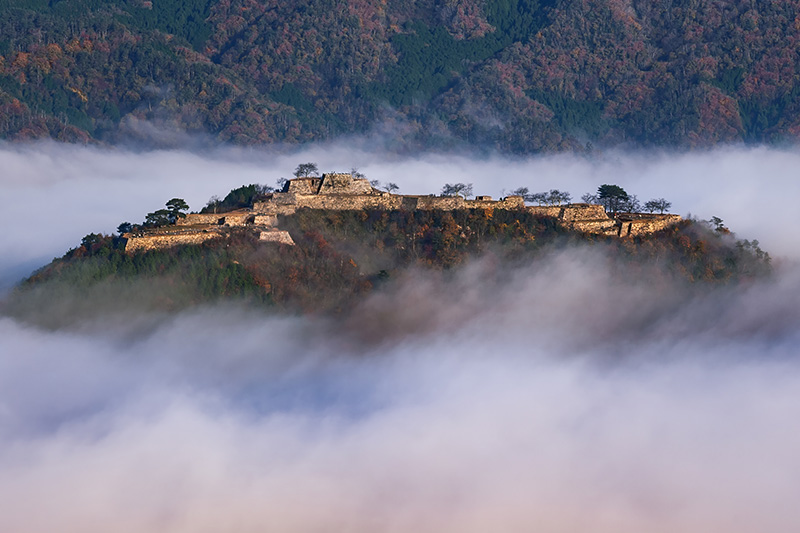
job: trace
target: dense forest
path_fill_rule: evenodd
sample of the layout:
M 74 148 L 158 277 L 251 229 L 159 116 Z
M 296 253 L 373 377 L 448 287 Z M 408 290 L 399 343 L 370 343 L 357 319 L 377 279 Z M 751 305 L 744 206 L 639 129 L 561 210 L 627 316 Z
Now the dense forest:
M 345 312 L 364 297 L 420 270 L 455 274 L 477 260 L 491 260 L 495 274 L 501 277 L 520 267 L 534 265 L 550 254 L 568 247 L 582 246 L 598 250 L 597 259 L 611 262 L 622 284 L 638 273 L 653 283 L 676 280 L 708 287 L 741 282 L 770 274 L 770 258 L 755 242 L 737 241 L 718 218 L 709 223 L 689 220 L 652 235 L 630 239 L 594 236 L 566 230 L 552 217 L 533 215 L 526 211 L 475 209 L 448 211 L 333 211 L 302 209 L 293 215 L 280 217 L 280 226 L 292 233 L 296 246 L 261 242 L 247 229 L 232 230 L 228 239 L 132 254 L 124 252 L 124 240 L 118 235 L 89 234 L 76 247 L 29 277 L 6 299 L 4 312 L 55 328 L 69 321 L 120 313 L 132 315 L 145 310 L 171 311 L 222 300 L 244 300 L 281 311 L 321 314 Z
M 721 142 L 792 142 L 800 132 L 800 55 L 800 0 L 735 1 L 697 0 L 415 0 L 386 2 L 317 0 L 0 0 L 0 138 L 12 139 L 52 138 L 76 142 L 115 142 L 147 137 L 151 127 L 206 135 L 217 141 L 242 144 L 297 143 L 381 131 L 399 148 L 444 148 L 466 145 L 519 153 L 624 145 L 706 146 Z

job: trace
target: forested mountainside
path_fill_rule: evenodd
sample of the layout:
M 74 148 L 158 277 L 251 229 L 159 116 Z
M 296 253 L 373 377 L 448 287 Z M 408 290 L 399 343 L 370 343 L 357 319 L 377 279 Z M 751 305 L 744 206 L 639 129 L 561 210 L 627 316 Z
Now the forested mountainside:
M 569 248 L 595 253 L 592 259 L 610 266 L 622 287 L 635 278 L 645 278 L 650 285 L 664 283 L 695 284 L 697 288 L 746 283 L 771 274 L 771 258 L 755 242 L 737 240 L 718 218 L 707 223 L 688 219 L 654 234 L 624 239 L 586 234 L 567 229 L 554 218 L 521 210 L 487 209 L 392 211 L 377 209 L 342 211 L 302 209 L 291 215 L 281 216 L 279 226 L 288 230 L 297 245 L 260 241 L 256 234 L 243 228 L 232 228 L 228 237 L 164 249 L 127 253 L 122 235 L 88 234 L 79 245 L 40 269 L 18 287 L 0 307 L 0 315 L 8 314 L 53 327 L 109 313 L 134 313 L 147 310 L 173 311 L 221 300 L 245 300 L 283 312 L 341 313 L 375 291 L 391 290 L 392 282 L 426 273 L 455 274 L 483 260 L 489 266 L 482 276 L 496 276 L 497 283 L 513 283 L 513 270 L 537 265 L 545 258 Z M 481 277 L 478 286 L 490 281 Z
M 636 145 L 705 146 L 724 141 L 783 142 L 800 135 L 799 74 L 800 0 L 571 0 L 0 0 L 0 136 L 8 139 L 53 138 L 61 140 L 115 142 L 137 136 L 146 124 L 207 134 L 218 141 L 245 144 L 312 141 L 377 131 L 389 132 L 399 148 L 445 148 L 466 143 L 513 153 L 585 149 L 589 146 Z

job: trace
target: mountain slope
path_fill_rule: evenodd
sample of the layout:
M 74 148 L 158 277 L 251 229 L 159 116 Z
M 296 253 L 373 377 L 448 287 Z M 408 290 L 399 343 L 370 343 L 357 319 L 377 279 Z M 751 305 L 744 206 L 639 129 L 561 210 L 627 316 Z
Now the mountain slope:
M 604 237 L 567 230 L 553 217 L 535 215 L 522 210 L 485 209 L 393 211 L 378 210 L 334 211 L 303 209 L 281 218 L 279 226 L 289 231 L 297 245 L 258 241 L 256 234 L 243 228 L 233 228 L 228 237 L 199 244 L 126 254 L 124 242 L 119 236 L 87 235 L 80 245 L 33 274 L 14 291 L 0 311 L 55 328 L 76 321 L 118 314 L 133 316 L 144 310 L 171 311 L 222 300 L 245 300 L 281 311 L 327 314 L 345 312 L 372 293 L 392 289 L 394 280 L 413 278 L 421 273 L 438 273 L 444 276 L 468 271 L 474 263 L 485 262 L 497 284 L 513 283 L 513 273 L 517 268 L 535 266 L 566 248 L 593 250 L 599 268 L 611 267 L 620 286 L 627 286 L 631 279 L 641 277 L 649 284 L 690 284 L 697 289 L 751 281 L 771 273 L 770 257 L 759 248 L 757 242 L 737 241 L 727 228 L 688 220 L 651 235 L 629 238 Z M 475 278 L 476 287 L 487 281 Z
M 679 0 L 656 2 L 637 0 L 436 0 L 397 1 L 255 0 L 0 0 L 0 136 L 13 139 L 52 137 L 58 139 L 116 141 L 142 135 L 146 125 L 207 134 L 219 141 L 249 144 L 310 141 L 370 132 L 379 125 L 405 147 L 446 147 L 465 143 L 520 153 L 627 144 L 701 146 L 730 141 L 775 142 L 794 139 L 800 131 L 800 103 L 798 97 L 800 1 L 730 2 Z

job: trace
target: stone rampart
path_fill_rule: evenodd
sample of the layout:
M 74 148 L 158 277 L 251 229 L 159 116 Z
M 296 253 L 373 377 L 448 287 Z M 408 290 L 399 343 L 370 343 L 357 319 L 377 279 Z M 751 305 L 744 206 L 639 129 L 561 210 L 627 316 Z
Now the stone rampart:
M 178 218 L 175 225 L 182 226 L 191 225 L 214 224 L 221 224 L 223 214 L 187 214 L 186 217 Z
M 214 225 L 239 226 L 249 223 L 248 219 L 252 217 L 253 211 L 249 209 L 236 209 L 238 210 L 213 214 L 209 213 L 201 214 L 189 214 L 182 218 L 179 218 L 176 222 L 176 226 Z
M 277 215 L 273 214 L 255 214 L 252 218 L 252 222 L 254 225 L 271 227 L 277 225 Z
M 295 208 L 338 210 L 384 209 L 389 210 L 449 210 L 477 208 L 524 209 L 523 197 L 511 196 L 497 201 L 491 200 L 466 200 L 459 196 L 438 196 L 430 195 L 420 196 L 396 195 L 383 192 L 377 192 L 370 194 L 314 194 L 310 195 L 290 193 L 277 193 L 265 200 L 254 204 L 253 211 L 262 214 L 292 214 Z
M 288 231 L 280 230 L 268 230 L 266 231 L 261 231 L 259 234 L 259 241 L 266 242 L 272 242 L 289 245 L 296 245 Z
M 449 210 L 462 209 L 466 208 L 466 203 L 465 199 L 459 196 L 418 196 L 416 197 L 407 197 L 413 201 L 405 203 L 404 208 L 409 209 L 432 210 L 436 209 L 445 210 Z
M 337 210 L 385 209 L 387 210 L 396 209 L 400 209 L 402 205 L 402 197 L 394 195 L 369 195 L 347 194 L 325 195 L 297 195 L 296 200 L 296 207 L 303 208 Z
M 319 195 L 330 194 L 337 194 L 370 195 L 378 192 L 371 185 L 367 179 L 363 178 L 356 178 L 351 174 L 333 173 L 323 174 L 321 184 L 318 191 Z
M 604 219 L 594 220 L 587 220 L 581 221 L 575 220 L 567 224 L 569 228 L 586 233 L 610 236 L 616 236 L 619 232 L 619 223 L 615 220 L 608 218 Z
M 489 196 L 479 196 L 474 200 L 465 200 L 465 207 L 469 208 L 510 209 L 523 209 L 525 206 L 524 198 L 521 196 L 511 196 L 495 201 Z
M 566 222 L 585 220 L 598 220 L 609 219 L 603 207 L 599 205 L 587 204 L 569 204 L 571 205 L 564 206 L 560 219 Z
M 287 183 L 286 192 L 296 194 L 318 194 L 322 182 L 322 178 L 314 178 L 299 178 L 291 180 Z
M 667 228 L 681 221 L 681 216 L 672 214 L 654 215 L 633 214 L 636 216 L 629 215 L 625 218 L 620 217 L 620 226 L 618 235 L 623 237 L 647 235 Z
M 178 245 L 191 244 L 198 244 L 213 239 L 222 237 L 221 233 L 213 231 L 196 231 L 198 232 L 175 233 L 171 234 L 167 233 L 143 234 L 139 235 L 125 234 L 126 242 L 125 247 L 125 251 L 129 253 L 161 249 Z
M 327 210 L 356 210 L 371 209 L 394 210 L 422 210 L 495 209 L 524 210 L 537 215 L 553 217 L 566 227 L 592 234 L 627 237 L 648 234 L 665 228 L 682 220 L 676 215 L 619 214 L 613 218 L 609 217 L 602 206 L 582 203 L 559 206 L 525 206 L 524 197 L 514 195 L 495 201 L 489 196 L 479 196 L 470 201 L 460 196 L 427 196 L 397 195 L 375 189 L 366 179 L 347 174 L 328 173 L 321 177 L 290 179 L 282 191 L 270 193 L 261 201 L 255 203 L 252 209 L 244 209 L 218 214 L 191 214 L 177 221 L 175 226 L 146 231 L 142 234 L 127 234 L 126 251 L 146 250 L 184 244 L 195 244 L 228 234 L 226 228 L 244 226 L 256 233 L 261 241 L 295 244 L 288 232 L 276 229 L 279 215 L 291 215 L 301 208 Z
M 607 220 L 609 219 L 603 207 L 599 205 L 589 204 L 570 204 L 561 206 L 529 206 L 525 209 L 534 214 L 554 217 L 565 222 L 592 220 Z
M 251 222 L 253 214 L 251 210 L 245 211 L 239 211 L 227 213 L 222 217 L 221 222 L 222 225 L 231 227 L 234 226 L 242 226 L 246 224 Z
M 527 206 L 526 209 L 531 213 L 535 215 L 548 216 L 560 219 L 562 215 L 563 211 L 563 206 Z

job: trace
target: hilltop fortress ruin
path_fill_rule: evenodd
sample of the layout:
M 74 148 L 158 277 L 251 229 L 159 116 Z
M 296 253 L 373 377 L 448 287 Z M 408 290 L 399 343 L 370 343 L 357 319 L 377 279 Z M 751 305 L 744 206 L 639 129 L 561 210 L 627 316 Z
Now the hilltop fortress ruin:
M 670 214 L 625 213 L 609 217 L 602 206 L 584 203 L 552 206 L 526 206 L 522 196 L 510 196 L 495 200 L 488 196 L 478 196 L 472 200 L 459 196 L 413 195 L 394 194 L 376 189 L 366 179 L 348 174 L 328 173 L 318 177 L 310 177 L 288 180 L 281 191 L 268 194 L 250 208 L 221 213 L 189 214 L 177 220 L 176 224 L 122 235 L 126 240 L 126 251 L 131 252 L 162 248 L 182 244 L 195 244 L 228 235 L 232 227 L 245 227 L 255 232 L 262 241 L 294 245 L 291 235 L 278 227 L 280 215 L 291 215 L 299 209 L 356 210 L 369 209 L 408 210 L 504 209 L 526 211 L 534 214 L 553 217 L 566 227 L 586 233 L 620 237 L 630 237 L 648 234 L 668 227 L 681 220 L 681 216 Z

